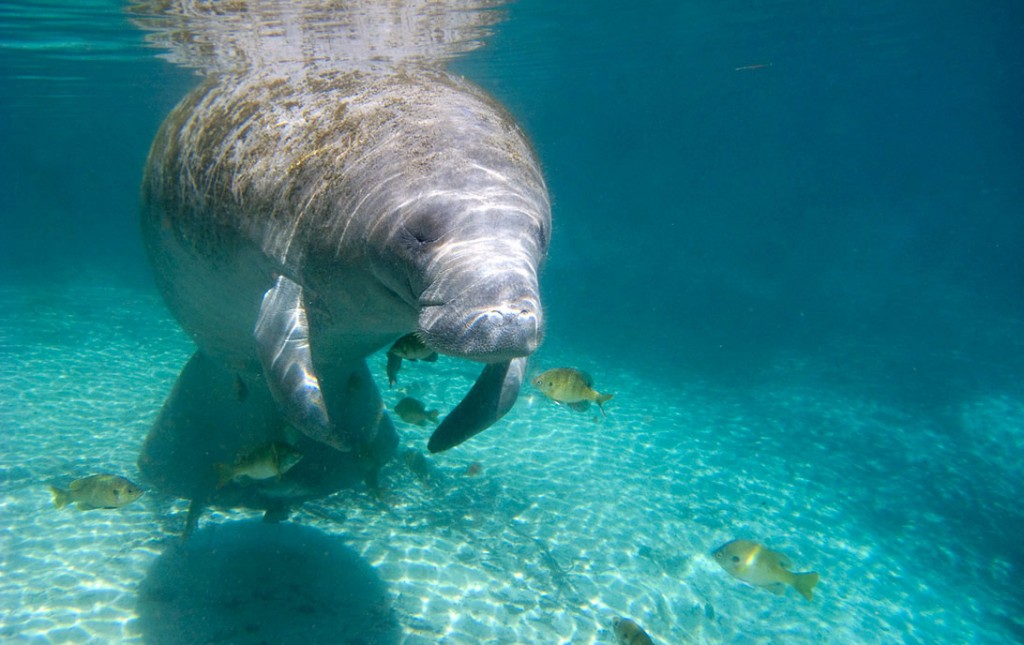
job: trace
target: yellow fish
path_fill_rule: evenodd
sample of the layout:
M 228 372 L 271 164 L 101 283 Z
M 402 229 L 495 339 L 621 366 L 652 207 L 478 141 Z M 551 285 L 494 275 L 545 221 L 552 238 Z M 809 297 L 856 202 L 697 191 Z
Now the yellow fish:
M 655 645 L 650 636 L 635 622 L 627 618 L 619 617 L 613 618 L 613 629 L 619 645 Z
M 126 478 L 111 474 L 99 474 L 72 481 L 67 490 L 60 489 L 54 486 L 50 486 L 54 499 L 54 504 L 59 510 L 70 503 L 76 503 L 79 510 L 89 510 L 103 508 L 119 508 L 134 501 L 143 495 L 143 490 L 138 486 Z
M 422 402 L 412 397 L 405 397 L 394 406 L 394 410 L 402 420 L 408 423 L 423 426 L 429 423 L 437 423 L 439 415 L 438 410 L 427 410 Z
M 556 368 L 545 371 L 532 380 L 532 384 L 546 396 L 556 402 L 565 404 L 577 411 L 585 411 L 591 402 L 596 403 L 604 415 L 603 404 L 612 398 L 613 394 L 601 394 L 593 389 L 593 380 L 587 373 L 573 368 Z
M 218 476 L 217 488 L 221 488 L 230 482 L 244 478 L 259 480 L 274 478 L 279 478 L 301 460 L 303 455 L 289 444 L 282 442 L 270 442 L 243 454 L 232 464 L 216 463 L 214 467 Z
M 716 562 L 731 575 L 749 584 L 764 588 L 778 595 L 784 594 L 786 585 L 792 586 L 809 601 L 813 600 L 812 591 L 820 579 L 817 572 L 794 573 L 789 570 L 793 564 L 785 555 L 771 550 L 756 542 L 745 540 L 735 540 L 725 544 L 715 551 L 713 555 Z

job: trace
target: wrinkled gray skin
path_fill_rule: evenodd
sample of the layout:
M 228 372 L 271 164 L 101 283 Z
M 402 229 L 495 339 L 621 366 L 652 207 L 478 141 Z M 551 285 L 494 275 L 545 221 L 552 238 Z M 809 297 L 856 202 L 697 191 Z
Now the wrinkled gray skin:
M 286 423 L 303 432 L 305 458 L 283 478 L 306 476 L 306 487 L 322 493 L 335 485 L 334 470 L 372 474 L 394 453 L 397 439 L 363 359 L 413 330 L 436 352 L 488 364 L 469 394 L 438 428 L 429 445 L 432 452 L 447 449 L 489 426 L 512 407 L 525 370 L 525 359 L 540 343 L 544 327 L 536 276 L 547 250 L 550 221 L 549 199 L 536 158 L 520 129 L 502 108 L 475 86 L 438 70 L 371 75 L 351 71 L 279 77 L 267 72 L 209 78 L 169 115 L 153 143 L 142 189 L 142 228 L 158 285 L 174 315 L 198 345 L 198 352 L 179 379 L 147 441 L 139 464 L 145 475 L 190 498 L 227 495 L 209 490 L 207 467 L 247 444 L 277 438 Z M 192 446 L 203 441 L 221 445 L 215 457 Z M 259 508 L 272 506 L 248 492 L 240 496 Z

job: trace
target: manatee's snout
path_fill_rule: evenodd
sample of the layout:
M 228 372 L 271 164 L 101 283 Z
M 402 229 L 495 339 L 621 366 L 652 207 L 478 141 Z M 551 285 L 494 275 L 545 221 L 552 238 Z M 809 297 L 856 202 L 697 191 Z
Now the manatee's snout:
M 470 307 L 454 303 L 424 309 L 420 317 L 421 335 L 428 346 L 444 354 L 490 363 L 531 355 L 540 344 L 543 336 L 543 319 L 539 301 L 533 297 Z
M 475 314 L 475 319 L 470 325 L 470 335 L 477 331 L 483 336 L 479 340 L 483 346 L 490 346 L 501 352 L 508 352 L 501 360 L 528 355 L 534 352 L 540 344 L 542 333 L 539 305 L 533 302 L 522 301 L 498 305 Z
M 537 233 L 533 217 L 526 217 L 519 211 L 503 212 L 487 217 L 488 227 L 478 224 L 461 231 L 466 239 L 448 239 L 434 246 L 422 270 L 426 287 L 417 296 L 420 309 L 418 320 L 419 334 L 426 345 L 440 353 L 485 363 L 497 363 L 530 356 L 542 342 L 544 323 L 538 284 L 538 267 L 545 248 Z

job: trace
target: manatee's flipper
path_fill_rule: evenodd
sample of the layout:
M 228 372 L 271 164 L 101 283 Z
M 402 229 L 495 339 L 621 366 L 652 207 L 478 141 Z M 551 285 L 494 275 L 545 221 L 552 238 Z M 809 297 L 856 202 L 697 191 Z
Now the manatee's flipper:
M 333 424 L 335 432 L 347 438 L 352 448 L 352 457 L 364 475 L 379 469 L 394 455 L 398 444 L 398 436 L 388 415 L 375 382 L 364 360 L 346 363 L 320 365 L 319 370 L 328 408 L 336 412 Z
M 386 371 L 389 383 L 389 387 L 393 387 L 397 380 L 397 375 L 401 368 L 403 358 L 391 352 L 387 352 L 387 364 Z
M 507 362 L 492 363 L 485 367 L 470 391 L 457 407 L 448 415 L 435 431 L 428 442 L 428 449 L 433 453 L 440 452 L 454 447 L 487 428 L 507 413 L 516 400 L 525 374 L 526 359 L 521 357 Z
M 268 386 L 287 421 L 311 438 L 343 451 L 349 450 L 350 446 L 343 436 L 332 429 L 319 380 L 314 370 L 310 348 L 308 322 L 302 299 L 302 287 L 284 276 L 279 276 L 274 286 L 265 293 L 254 332 L 260 359 Z

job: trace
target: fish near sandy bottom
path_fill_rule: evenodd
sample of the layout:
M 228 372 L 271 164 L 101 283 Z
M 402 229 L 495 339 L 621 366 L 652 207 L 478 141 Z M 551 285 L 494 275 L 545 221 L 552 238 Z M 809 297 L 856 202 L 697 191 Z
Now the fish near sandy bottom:
M 424 454 L 417 450 L 413 449 L 408 449 L 402 452 L 402 459 L 410 471 L 421 483 L 428 484 L 432 484 L 432 473 L 433 469 L 429 459 Z
M 588 373 L 573 368 L 553 368 L 542 373 L 532 379 L 532 384 L 546 396 L 557 403 L 564 403 L 574 410 L 579 411 L 585 411 L 591 402 L 596 403 L 604 415 L 603 404 L 612 398 L 613 394 L 601 394 L 593 389 L 593 380 Z
M 819 580 L 819 574 L 815 572 L 794 573 L 789 570 L 792 565 L 791 561 L 783 554 L 773 551 L 754 541 L 742 540 L 734 540 L 723 545 L 713 553 L 714 560 L 726 571 L 735 577 L 749 584 L 767 589 L 777 595 L 784 595 L 786 585 L 792 586 L 809 601 L 813 600 L 813 590 Z
M 299 462 L 304 455 L 286 442 L 271 442 L 255 448 L 240 455 L 233 464 L 226 464 L 220 463 L 214 464 L 218 477 L 217 488 L 221 488 L 230 482 L 247 478 L 253 480 L 263 480 L 273 478 L 279 478 Z
M 422 402 L 412 397 L 405 397 L 398 402 L 393 408 L 396 413 L 402 420 L 408 423 L 420 426 L 424 426 L 430 423 L 437 423 L 439 414 L 437 410 L 427 410 Z
M 76 503 L 79 510 L 107 509 L 120 508 L 136 500 L 143 495 L 143 491 L 140 487 L 124 477 L 111 474 L 99 474 L 72 481 L 67 490 L 54 486 L 50 486 L 53 496 L 53 501 L 56 508 L 60 509 L 71 503 Z
M 653 640 L 635 621 L 622 617 L 615 617 L 613 620 L 613 631 L 619 645 L 655 645 Z

